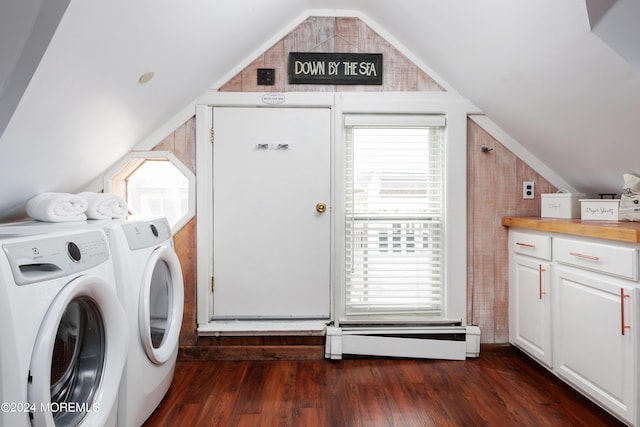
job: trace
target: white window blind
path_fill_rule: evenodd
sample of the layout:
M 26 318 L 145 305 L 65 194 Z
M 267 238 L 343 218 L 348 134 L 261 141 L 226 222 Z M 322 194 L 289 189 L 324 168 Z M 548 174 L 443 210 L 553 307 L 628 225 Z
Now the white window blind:
M 445 123 L 444 116 L 355 116 L 345 116 L 345 183 L 345 219 L 346 265 L 344 313 L 348 319 L 363 316 L 385 318 L 400 316 L 437 317 L 443 314 L 443 279 L 444 135 Z

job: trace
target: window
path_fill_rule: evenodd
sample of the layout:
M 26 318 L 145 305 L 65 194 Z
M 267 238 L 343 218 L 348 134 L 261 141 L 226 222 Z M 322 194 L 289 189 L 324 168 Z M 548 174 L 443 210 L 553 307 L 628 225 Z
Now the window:
M 167 160 L 147 160 L 126 178 L 126 194 L 130 209 L 137 214 L 144 216 L 161 215 L 166 216 L 169 222 L 173 227 L 188 211 L 189 181 L 180 170 Z
M 353 115 L 345 117 L 345 263 L 344 316 L 352 319 L 364 316 L 379 318 L 392 317 L 438 317 L 443 315 L 444 274 L 443 251 L 444 167 L 444 143 L 445 135 L 444 116 L 376 116 Z
M 161 215 L 166 217 L 174 233 L 190 220 L 195 215 L 195 176 L 173 153 L 158 151 L 133 152 L 119 162 L 106 173 L 104 185 L 105 191 L 120 195 L 127 203 L 133 215 L 146 216 L 157 216 Z

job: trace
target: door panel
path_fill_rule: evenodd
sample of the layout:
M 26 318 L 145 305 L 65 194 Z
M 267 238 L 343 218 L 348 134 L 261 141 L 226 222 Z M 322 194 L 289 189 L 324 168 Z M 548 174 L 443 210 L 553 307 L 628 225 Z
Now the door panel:
M 613 413 L 631 422 L 635 421 L 637 399 L 634 392 L 636 372 L 634 365 L 634 353 L 637 347 L 634 330 L 636 326 L 635 285 L 630 282 L 569 267 L 560 266 L 555 269 L 554 294 L 554 367 L 557 374 Z M 626 325 L 630 325 L 632 329 L 623 329 L 622 319 Z M 621 300 L 621 290 L 628 298 Z
M 541 262 L 536 259 L 515 255 L 513 267 L 513 284 L 510 290 L 513 294 L 512 300 L 515 305 L 510 328 L 512 342 L 548 367 L 552 367 L 551 344 L 551 326 L 550 281 L 550 263 Z
M 317 212 L 315 204 L 324 203 L 328 206 L 330 199 L 330 110 L 318 108 L 214 108 L 213 189 L 213 268 L 215 281 L 213 311 L 213 318 L 324 318 L 329 316 L 330 282 L 330 212 Z

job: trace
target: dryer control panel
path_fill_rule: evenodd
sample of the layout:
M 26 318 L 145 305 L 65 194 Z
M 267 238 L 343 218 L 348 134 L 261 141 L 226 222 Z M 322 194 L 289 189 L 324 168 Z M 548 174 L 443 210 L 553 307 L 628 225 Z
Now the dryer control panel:
M 122 228 L 127 240 L 130 250 L 136 250 L 151 247 L 168 241 L 172 238 L 170 226 L 166 218 L 158 218 L 158 219 L 138 221 L 123 224 Z
M 22 285 L 54 279 L 60 277 L 74 274 L 96 266 L 110 260 L 109 248 L 104 234 L 100 229 L 87 232 L 62 234 L 50 237 L 41 237 L 27 238 L 12 242 L 3 244 L 3 249 L 7 256 L 16 284 Z

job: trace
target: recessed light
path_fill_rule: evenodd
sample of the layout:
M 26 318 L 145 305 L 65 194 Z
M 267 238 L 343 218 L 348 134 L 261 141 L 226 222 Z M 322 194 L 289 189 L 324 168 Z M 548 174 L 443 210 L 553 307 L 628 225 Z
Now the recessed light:
M 138 80 L 140 84 L 144 84 L 150 81 L 154 76 L 154 72 L 146 72 L 140 76 L 139 80 Z

